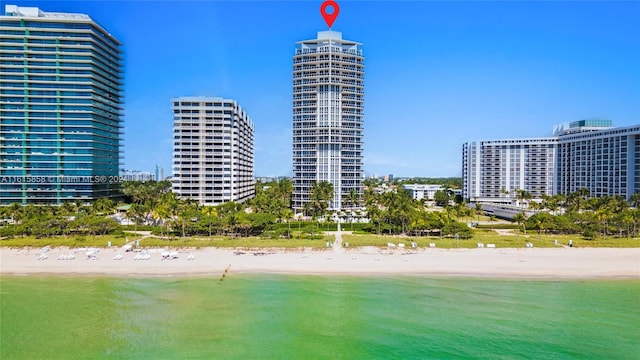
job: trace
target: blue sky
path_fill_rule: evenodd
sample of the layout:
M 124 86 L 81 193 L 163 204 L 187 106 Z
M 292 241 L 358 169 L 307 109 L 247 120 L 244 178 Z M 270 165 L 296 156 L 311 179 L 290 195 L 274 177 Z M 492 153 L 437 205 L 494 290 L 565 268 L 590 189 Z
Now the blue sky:
M 461 146 L 465 141 L 550 135 L 555 124 L 593 117 L 611 118 L 616 126 L 640 124 L 640 2 L 525 2 L 339 1 L 341 10 L 332 30 L 343 32 L 343 38 L 363 43 L 365 59 L 365 174 L 408 176 L 461 176 Z M 39 6 L 44 12 L 85 12 L 123 42 L 125 71 L 124 168 L 152 171 L 157 163 L 171 174 L 172 122 L 169 99 L 180 96 L 220 96 L 237 100 L 255 122 L 255 172 L 257 176 L 291 175 L 292 58 L 296 41 L 311 39 L 326 26 L 319 12 L 322 1 L 190 1 L 86 1 L 66 2 L 2 1 L 21 6 Z

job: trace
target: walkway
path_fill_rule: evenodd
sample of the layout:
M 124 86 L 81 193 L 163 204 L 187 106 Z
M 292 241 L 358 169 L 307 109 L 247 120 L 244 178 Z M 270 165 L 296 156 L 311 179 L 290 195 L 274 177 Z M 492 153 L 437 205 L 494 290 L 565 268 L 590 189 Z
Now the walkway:
M 342 245 L 342 232 L 340 231 L 338 231 L 334 233 L 334 237 L 335 239 L 333 245 L 333 249 L 334 253 L 342 253 L 345 251 Z
M 126 241 L 126 245 L 130 245 L 135 246 L 135 241 L 137 240 L 141 240 L 152 236 L 152 232 L 150 231 L 128 231 L 128 230 L 125 232 L 133 233 L 137 235 L 140 235 L 141 237 L 137 239 Z M 126 236 L 125 239 L 127 239 Z

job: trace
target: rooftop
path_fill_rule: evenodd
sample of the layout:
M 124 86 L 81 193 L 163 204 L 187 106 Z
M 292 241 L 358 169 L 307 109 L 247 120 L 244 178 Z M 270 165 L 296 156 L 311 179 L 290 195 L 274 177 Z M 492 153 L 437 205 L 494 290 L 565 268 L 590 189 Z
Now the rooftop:
M 73 19 L 92 20 L 89 16 L 85 14 L 73 13 L 68 13 L 46 12 L 42 11 L 37 7 L 20 7 L 16 5 L 5 5 L 5 16 L 22 17 L 50 18 L 67 19 Z

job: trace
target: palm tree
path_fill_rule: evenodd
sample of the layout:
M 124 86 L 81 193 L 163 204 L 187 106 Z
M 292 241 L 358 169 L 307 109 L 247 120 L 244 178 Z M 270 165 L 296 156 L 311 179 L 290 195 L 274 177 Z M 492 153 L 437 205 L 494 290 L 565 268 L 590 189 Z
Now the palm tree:
M 640 209 L 636 208 L 632 209 L 630 209 L 632 218 L 633 218 L 633 237 L 637 236 L 636 235 L 638 222 L 639 224 L 640 222 Z
M 590 193 L 587 188 L 580 188 L 578 191 L 570 193 L 567 197 L 567 201 L 572 209 L 577 212 L 580 212 L 585 201 L 589 197 Z
M 528 201 L 529 200 L 533 197 L 531 193 L 525 190 L 519 189 L 520 190 L 516 190 L 516 199 L 518 200 L 521 207 L 524 207 L 524 201 Z
M 550 196 L 545 194 L 541 195 L 542 201 L 541 205 L 543 209 L 547 209 L 551 211 L 551 214 L 555 215 L 557 211 L 560 206 L 561 201 L 561 197 L 560 195 L 556 195 Z
M 525 235 L 526 233 L 526 222 L 527 218 L 524 212 L 520 212 L 514 216 L 513 220 L 517 222 L 518 224 L 523 226 L 523 231 Z
M 509 195 L 511 192 L 505 188 L 502 188 L 500 191 L 501 194 L 505 195 L 505 197 L 509 197 Z
M 348 194 L 346 195 L 345 200 L 347 207 L 356 207 L 359 205 L 360 201 L 360 196 L 356 190 L 355 188 L 351 188 Z
M 277 190 L 278 188 L 278 194 L 281 200 L 284 207 L 290 208 L 291 204 L 291 198 L 293 191 L 293 182 L 289 179 L 281 179 L 278 183 Z
M 100 198 L 96 200 L 91 204 L 92 212 L 97 213 L 110 213 L 114 210 L 115 206 L 115 204 L 112 199 L 104 198 Z
M 211 238 L 212 234 L 212 223 L 213 217 L 217 216 L 217 211 L 215 207 L 211 206 L 207 206 L 203 207 L 202 212 L 208 218 L 209 222 L 209 238 Z
M 369 205 L 371 206 L 367 206 L 367 214 L 370 220 L 371 221 L 377 224 L 377 229 L 378 229 L 377 233 L 379 234 L 381 233 L 380 229 L 380 225 L 383 217 L 383 211 L 376 205 Z
M 619 228 L 620 230 L 620 237 L 622 232 L 622 228 L 625 227 L 624 228 L 628 238 L 631 233 L 631 225 L 633 225 L 634 221 L 632 210 L 633 212 L 633 210 L 629 208 L 625 209 L 625 210 L 618 214 L 618 220 L 620 224 Z
M 137 231 L 138 224 L 143 222 L 145 218 L 145 214 L 147 213 L 148 209 L 143 204 L 138 204 L 136 203 L 132 204 L 126 213 L 129 219 L 133 219 L 134 223 L 134 231 L 138 232 Z
M 332 184 L 328 182 L 324 181 L 314 182 L 310 190 L 310 200 L 312 212 L 314 217 L 321 215 L 329 208 L 329 202 L 333 199 L 334 195 L 334 189 Z
M 198 215 L 201 213 L 199 208 L 199 204 L 194 200 L 190 198 L 186 198 L 184 199 L 180 199 L 179 204 L 178 222 L 181 228 L 181 234 L 183 238 L 186 236 L 186 228 L 189 223 L 197 220 Z
M 481 204 L 477 202 L 475 204 L 475 210 L 477 217 L 477 221 L 479 225 L 479 221 L 480 215 L 483 211 L 482 204 Z
M 406 234 L 406 226 L 415 206 L 414 200 L 411 196 L 409 192 L 405 190 L 399 190 L 399 198 L 397 212 L 401 219 L 402 225 L 402 234 Z
M 396 229 L 400 224 L 402 233 L 406 233 L 407 224 L 409 223 L 409 219 L 416 206 L 415 202 L 408 191 L 403 189 L 399 189 L 396 191 L 388 192 L 383 194 L 381 201 L 381 204 L 387 209 L 384 212 L 389 220 L 389 224 L 392 225 L 392 229 Z
M 629 199 L 632 207 L 639 208 L 640 206 L 640 192 L 635 192 L 637 193 L 632 194 Z
M 285 209 L 281 209 L 280 213 L 279 215 L 281 219 L 286 219 L 284 220 L 287 222 L 288 230 L 287 236 L 290 240 L 291 236 L 291 231 L 290 222 L 294 215 L 293 210 L 289 209 L 291 208 L 287 208 Z

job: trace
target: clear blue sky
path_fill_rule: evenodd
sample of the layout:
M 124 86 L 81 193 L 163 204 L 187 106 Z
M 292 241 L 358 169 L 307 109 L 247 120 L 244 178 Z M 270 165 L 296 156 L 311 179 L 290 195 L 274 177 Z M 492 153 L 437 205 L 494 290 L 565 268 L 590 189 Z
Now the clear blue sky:
M 365 59 L 365 173 L 404 176 L 461 176 L 461 143 L 474 140 L 549 136 L 555 124 L 593 117 L 607 117 L 620 127 L 640 123 L 640 2 L 524 2 L 338 1 L 342 9 L 332 29 L 343 32 L 343 38 L 363 43 Z M 181 2 L 159 1 L 111 1 L 41 2 L 3 0 L 3 3 L 40 7 L 44 11 L 86 13 L 124 43 L 125 69 L 124 168 L 152 171 L 156 163 L 164 167 L 167 175 L 171 173 L 172 139 L 172 116 L 169 103 L 172 97 L 204 95 L 236 99 L 254 120 L 256 133 L 255 172 L 258 176 L 291 175 L 292 61 L 295 41 L 314 38 L 318 30 L 327 30 L 318 10 L 322 1 L 238 2 L 207 1 Z

